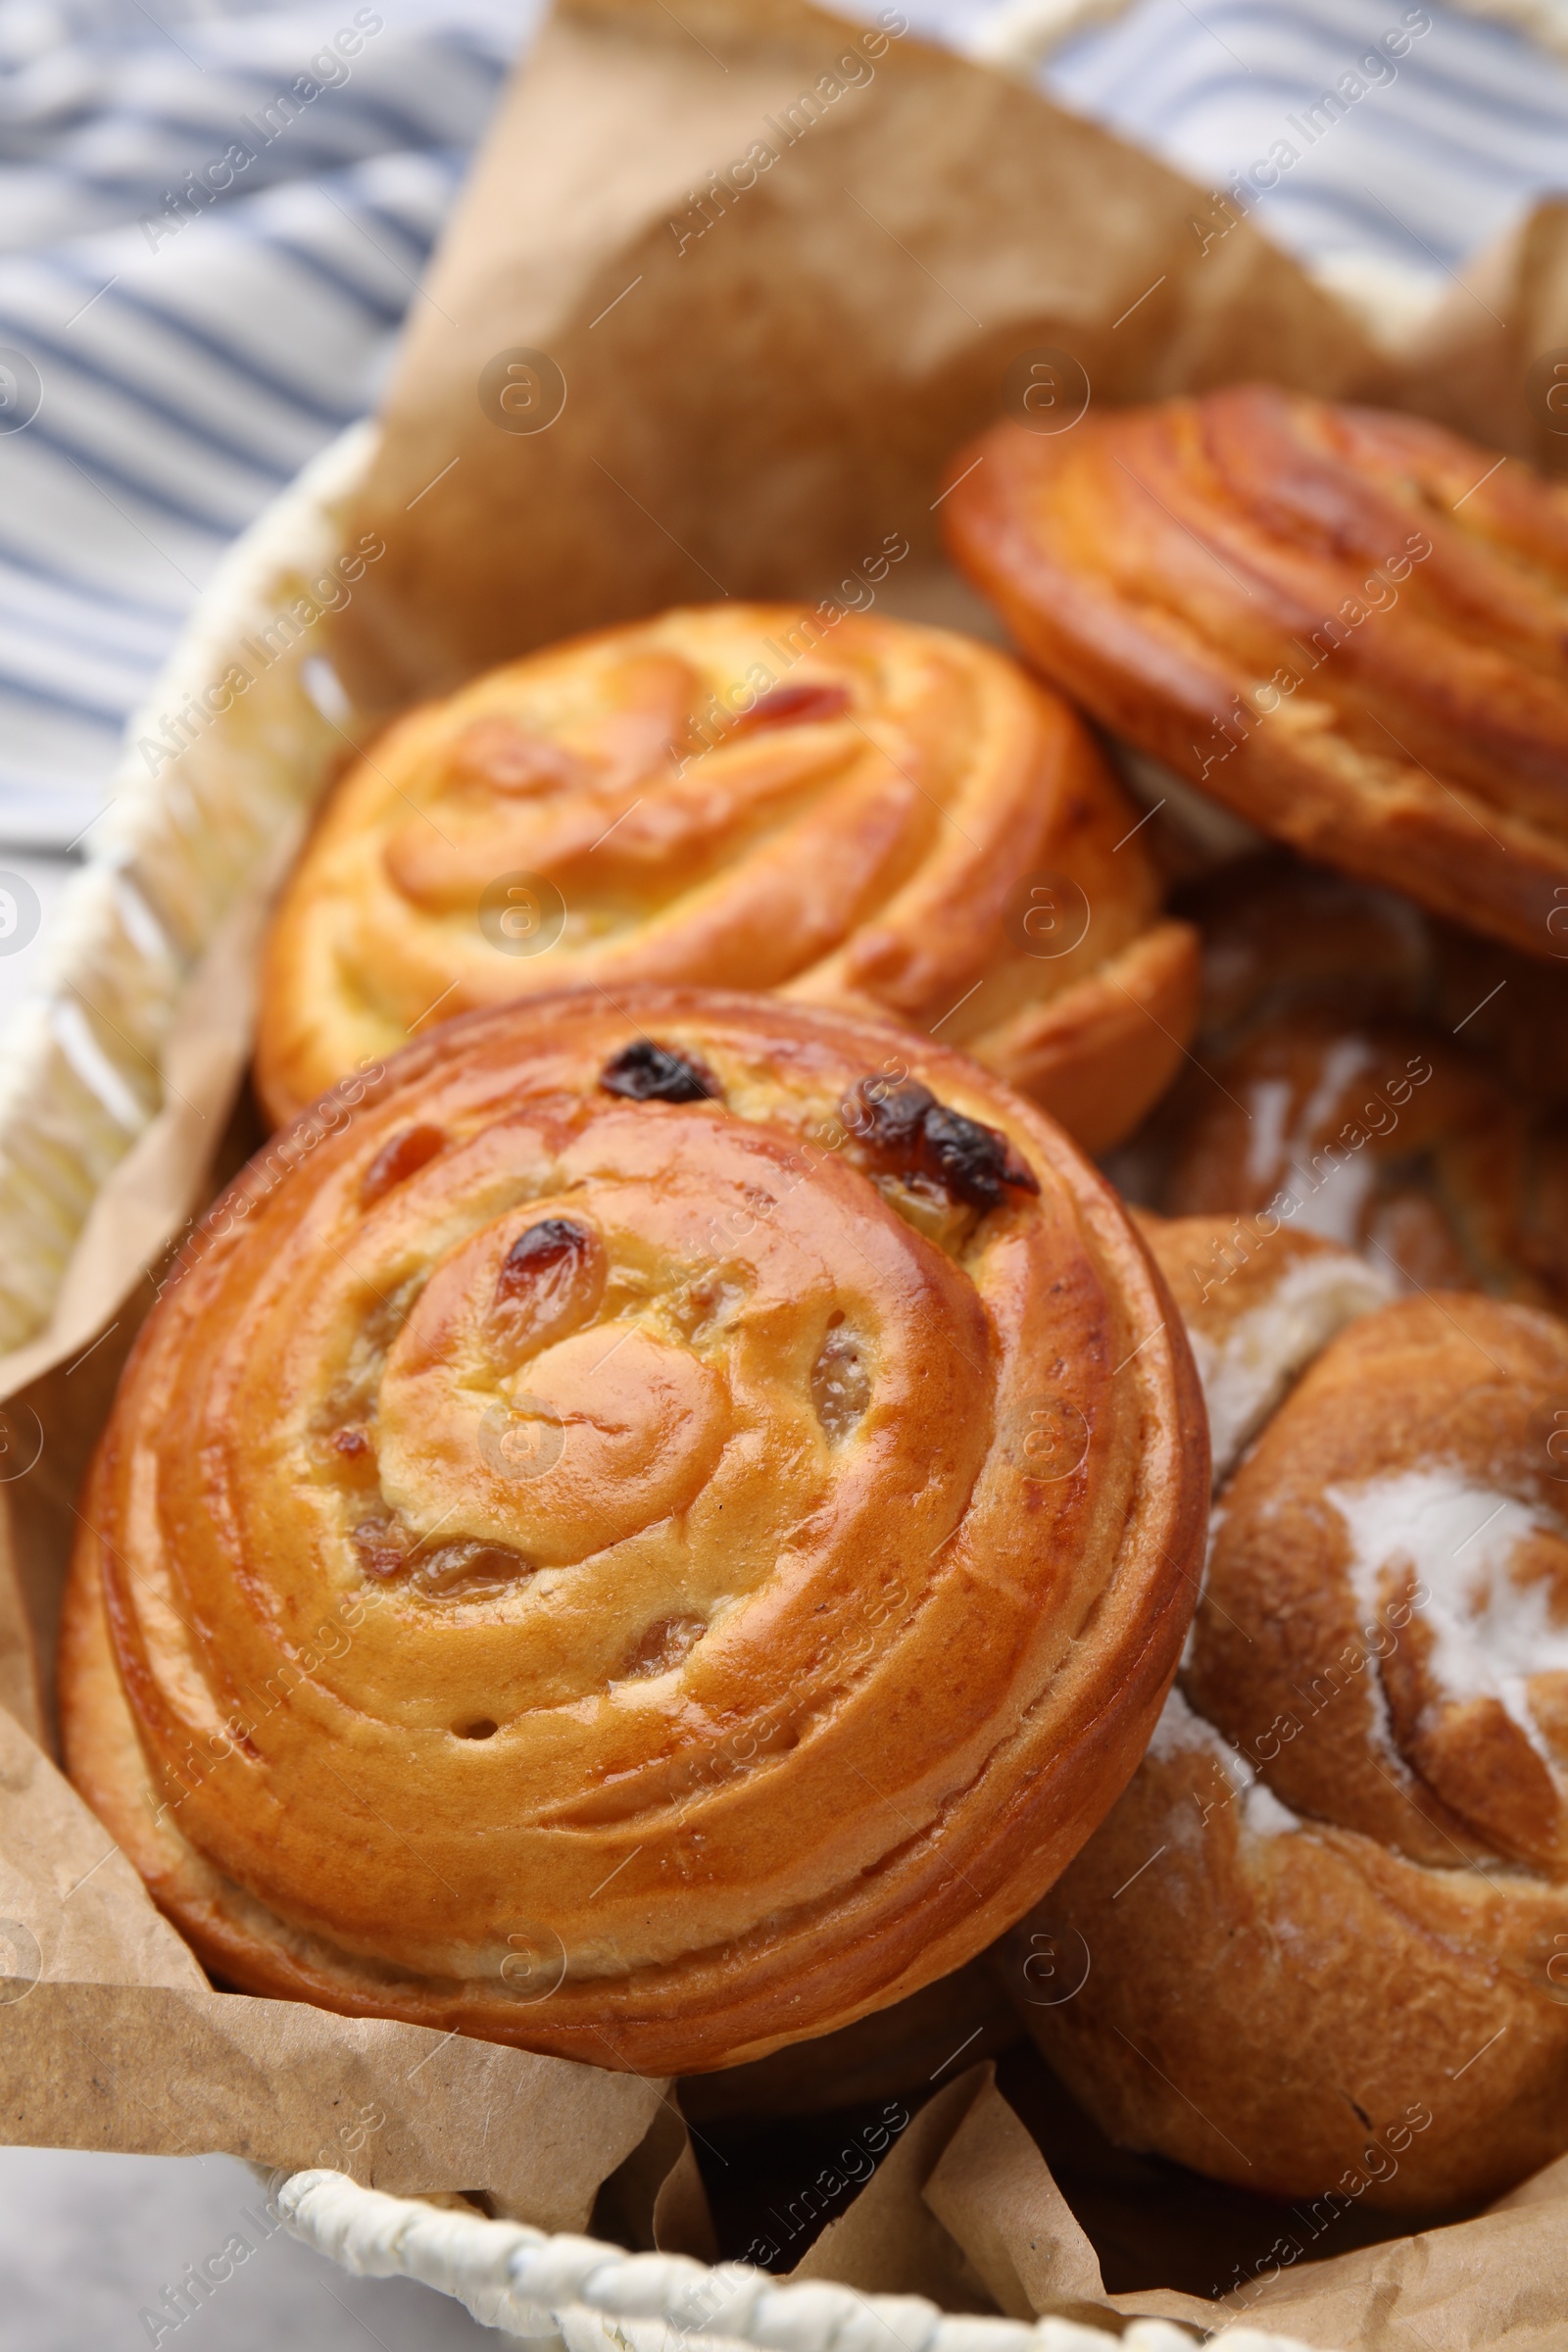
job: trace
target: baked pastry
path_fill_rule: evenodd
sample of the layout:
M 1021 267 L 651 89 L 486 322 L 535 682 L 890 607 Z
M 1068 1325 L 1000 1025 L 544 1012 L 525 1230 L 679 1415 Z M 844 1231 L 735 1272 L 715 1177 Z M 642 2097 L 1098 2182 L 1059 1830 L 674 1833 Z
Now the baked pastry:
M 402 719 L 337 786 L 285 895 L 267 951 L 256 1072 L 264 1102 L 278 1122 L 336 1081 L 455 1012 L 571 984 L 683 983 L 768 990 L 903 1023 L 972 1053 L 1098 1151 L 1129 1131 L 1170 1080 L 1196 1013 L 1197 948 L 1189 927 L 1160 917 L 1159 890 L 1131 808 L 1076 717 L 1001 653 L 953 633 L 875 616 L 729 603 L 619 626 L 530 655 Z
M 1266 1244 L 1241 1242 L 1232 1218 L 1156 1216 L 1138 1208 L 1132 1214 L 1185 1324 L 1206 1407 L 1214 1482 L 1223 1481 L 1298 1375 L 1345 1324 L 1390 1299 L 1393 1283 L 1354 1251 L 1282 1225 Z M 1017 2011 L 1006 1995 L 1006 1975 L 991 1962 L 973 1962 L 895 2004 L 816 2041 L 802 2041 L 765 2058 L 686 2083 L 681 2103 L 694 2121 L 732 2115 L 809 2115 L 929 2085 L 957 2052 L 965 2066 L 996 2055 L 1023 2033 Z
M 1354 1250 L 1267 1218 L 1246 1228 L 1235 1219 L 1200 1216 L 1166 1218 L 1135 1209 L 1134 1216 L 1170 1290 L 1188 1335 L 1205 1402 L 1213 1482 L 1220 1486 L 1302 1371 L 1345 1324 L 1386 1302 L 1396 1293 L 1393 1279 Z
M 1480 1297 L 1407 1298 L 1348 1321 L 1311 1363 L 1219 1491 L 1207 1576 L 1183 1669 L 1144 1764 L 1105 1823 L 1019 1933 L 1090 1960 L 1074 1998 L 1020 2012 L 1072 2093 L 1114 2137 L 1256 2191 L 1294 2197 L 1312 2237 L 1349 2201 L 1407 2210 L 1491 2197 L 1568 2149 L 1568 1327 L 1553 1317 Z M 1159 1249 L 1177 1281 L 1193 1237 L 1164 1234 Z
M 1268 1213 L 1362 1249 L 1410 1287 L 1483 1289 L 1534 1302 L 1568 1303 L 1568 1162 L 1559 1134 L 1535 1128 L 1519 1102 L 1465 1056 L 1421 1028 L 1300 1017 L 1271 1024 L 1212 1069 L 1216 1084 L 1174 1129 L 1164 1202 L 1178 1216 L 1234 1207 L 1246 1218 Z
M 1568 948 L 1568 490 L 1421 418 L 1323 403 L 1271 385 L 1250 385 L 1090 416 L 1054 438 L 1003 422 L 956 458 L 941 512 L 954 557 L 1002 611 L 1025 655 L 1106 728 L 1267 832 L 1335 866 L 1395 885 L 1437 912 L 1544 957 Z
M 62 1644 L 61 1703 L 70 1772 L 200 1955 L 228 1983 L 656 2074 L 706 2071 L 848 2023 L 960 1966 L 1036 1898 L 1126 1783 L 1163 1700 L 1193 1602 L 1208 1467 L 1196 1376 L 1162 1286 L 1115 1197 L 1053 1123 L 962 1056 L 779 1000 L 648 989 L 575 992 L 465 1017 L 322 1104 L 255 1161 L 206 1221 L 187 1269 L 157 1304 L 128 1367 L 90 1479 Z
M 1269 848 L 1183 885 L 1176 900 L 1181 912 L 1199 927 L 1202 943 L 1201 1011 L 1193 1049 L 1204 1057 L 1227 1053 L 1273 1018 L 1310 1011 L 1346 1020 L 1421 1021 L 1539 1106 L 1568 1104 L 1568 956 L 1544 961 L 1432 916 L 1404 895 L 1305 862 L 1284 849 Z
M 1484 1289 L 1497 1296 L 1568 1311 L 1568 1132 L 1546 1043 L 1568 1023 L 1568 974 L 1496 947 L 1476 956 L 1461 936 L 1426 921 L 1407 900 L 1286 862 L 1261 860 L 1218 877 L 1187 899 L 1204 937 L 1204 1011 L 1191 1065 L 1117 1173 L 1158 1208 L 1177 1217 L 1234 1211 L 1239 1246 L 1261 1220 L 1354 1245 L 1403 1287 Z

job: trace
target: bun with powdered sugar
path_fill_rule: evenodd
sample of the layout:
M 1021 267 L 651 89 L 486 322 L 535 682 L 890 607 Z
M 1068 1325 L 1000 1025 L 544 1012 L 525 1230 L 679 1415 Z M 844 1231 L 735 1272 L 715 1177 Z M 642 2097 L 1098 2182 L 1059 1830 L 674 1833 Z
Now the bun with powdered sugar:
M 1568 1078 L 1557 1040 L 1568 1033 L 1568 966 L 1544 965 L 1433 921 L 1407 901 L 1272 853 L 1208 877 L 1182 902 L 1203 935 L 1203 1013 L 1185 1074 L 1132 1146 L 1118 1174 L 1150 1205 L 1180 1219 L 1229 1212 L 1239 1223 L 1230 1258 L 1275 1228 L 1313 1235 L 1359 1251 L 1399 1289 L 1475 1290 L 1568 1314 Z
M 1201 1224 L 1148 1222 L 1151 1240 L 1193 1328 L 1210 1397 L 1238 1390 L 1238 1361 L 1251 1361 L 1254 1400 L 1289 1384 L 1310 1324 L 1345 1318 L 1219 1486 L 1205 1585 L 1180 1676 L 1142 1767 L 1106 1821 L 1025 1926 L 1088 1950 L 1087 1976 L 1074 1999 L 1022 2011 L 1030 2031 L 1075 2096 L 1115 2138 L 1255 2190 L 1299 2198 L 1336 2194 L 1404 2211 L 1498 2194 L 1568 2148 L 1568 1327 L 1551 1315 L 1469 1295 L 1415 1296 L 1357 1312 L 1355 1260 L 1325 1242 L 1278 1234 L 1222 1309 L 1198 1276 Z

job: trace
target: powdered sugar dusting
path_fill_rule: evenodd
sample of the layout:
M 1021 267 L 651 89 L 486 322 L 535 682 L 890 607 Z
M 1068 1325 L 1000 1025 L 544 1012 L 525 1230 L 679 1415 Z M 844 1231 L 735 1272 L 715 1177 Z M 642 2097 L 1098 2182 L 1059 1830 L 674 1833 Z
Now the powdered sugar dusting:
M 1338 1107 L 1342 1097 L 1351 1081 L 1371 1065 L 1375 1055 L 1369 1042 L 1359 1036 L 1338 1039 L 1326 1053 L 1318 1084 L 1303 1109 L 1298 1131 L 1308 1142 Z
M 1429 1671 L 1444 1692 L 1454 1699 L 1494 1696 L 1544 1755 L 1528 1698 L 1528 1677 L 1544 1672 L 1568 1670 L 1568 1623 L 1554 1622 L 1546 1581 L 1518 1585 L 1507 1571 L 1521 1543 L 1544 1532 L 1561 1537 L 1568 1531 L 1553 1513 L 1473 1482 L 1457 1465 L 1435 1465 L 1348 1486 L 1328 1487 L 1324 1494 L 1345 1522 L 1350 1540 L 1352 1588 L 1367 1626 L 1380 1615 L 1382 1572 L 1408 1566 L 1418 1581 L 1417 1606 L 1434 1639 Z
M 1253 1186 L 1270 1180 L 1286 1153 L 1286 1121 L 1292 1099 L 1292 1087 L 1284 1078 L 1259 1079 L 1249 1089 L 1250 1121 L 1246 1175 Z
M 1256 1836 L 1286 1835 L 1301 1827 L 1299 1817 L 1284 1804 L 1261 1779 L 1256 1779 L 1249 1788 L 1244 1803 L 1243 1821 L 1248 1831 Z
M 1298 1373 L 1346 1323 L 1387 1301 L 1394 1292 L 1386 1278 L 1349 1250 L 1307 1254 L 1290 1266 L 1267 1298 L 1242 1314 L 1223 1333 L 1189 1332 L 1207 1408 L 1216 1485 L 1234 1465 L 1246 1444 L 1275 1406 Z
M 1153 1732 L 1148 1753 L 1160 1760 L 1179 1752 L 1206 1752 L 1217 1759 L 1238 1792 L 1249 1786 L 1254 1777 L 1252 1769 L 1210 1723 L 1193 1710 L 1178 1687 L 1173 1686 Z
M 1301 1827 L 1299 1819 L 1274 1795 L 1247 1759 L 1208 1721 L 1195 1712 L 1179 1689 L 1173 1686 L 1150 1743 L 1149 1755 L 1159 1761 L 1182 1752 L 1207 1754 L 1220 1764 L 1235 1796 L 1242 1797 L 1241 1825 L 1250 1835 L 1264 1836 L 1284 1834 Z
M 1325 1053 L 1318 1082 L 1288 1133 L 1285 1122 L 1292 1092 L 1287 1080 L 1261 1078 L 1250 1089 L 1251 1128 L 1247 1170 L 1253 1183 L 1266 1181 L 1274 1166 L 1285 1163 L 1286 1173 L 1273 1204 L 1298 1229 L 1349 1248 L 1359 1239 L 1366 1202 L 1376 1184 L 1376 1168 L 1369 1152 L 1314 1142 L 1335 1115 L 1348 1088 L 1375 1061 L 1374 1052 L 1366 1039 L 1350 1037 L 1336 1040 Z

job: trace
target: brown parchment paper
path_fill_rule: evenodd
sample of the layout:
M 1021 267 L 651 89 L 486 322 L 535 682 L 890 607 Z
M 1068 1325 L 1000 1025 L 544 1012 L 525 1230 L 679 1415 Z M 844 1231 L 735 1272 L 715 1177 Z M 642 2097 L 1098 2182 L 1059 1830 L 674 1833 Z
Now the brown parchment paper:
M 605 2172 L 637 2145 L 662 2102 L 658 2088 L 639 2080 L 408 2026 L 329 2016 L 307 2005 L 216 1992 L 186 1945 L 155 1910 L 134 1871 L 32 1740 L 0 1709 L 0 1952 L 7 1969 L 0 2018 L 0 2132 L 8 2142 L 173 2154 L 226 2151 L 282 2171 L 325 2163 L 369 2184 L 399 2191 L 489 2189 L 501 2207 L 549 2228 L 581 2229 Z
M 1272 368 L 1326 394 L 1378 388 L 1388 371 L 1356 324 L 1246 222 L 1202 252 L 1191 222 L 1209 201 L 1173 172 L 1003 77 L 903 35 L 829 19 L 791 0 L 696 0 L 673 16 L 654 0 L 568 0 L 545 26 L 529 70 L 514 83 L 411 322 L 360 527 L 379 530 L 389 550 L 339 633 L 352 687 L 370 706 L 436 689 L 526 646 L 673 602 L 827 591 L 897 529 L 914 551 L 899 586 L 936 559 L 936 478 L 955 443 L 996 415 L 1007 367 L 1034 347 L 1066 346 L 1101 398 L 1120 400 Z M 564 384 L 564 407 L 544 430 L 512 430 L 488 371 L 514 350 L 540 352 Z M 737 195 L 735 162 L 776 148 L 776 160 Z
M 937 482 L 951 447 L 1020 398 L 1033 360 L 1113 404 L 1255 375 L 1437 414 L 1492 445 L 1565 470 L 1568 442 L 1545 396 L 1568 344 L 1568 206 L 1544 206 L 1444 301 L 1403 351 L 1392 351 L 1209 192 L 1005 78 L 920 44 L 893 11 L 866 26 L 782 0 L 563 0 L 509 92 L 411 318 L 374 466 L 349 528 L 378 530 L 387 548 L 335 626 L 334 655 L 361 710 L 374 717 L 550 638 L 684 600 L 818 595 L 995 630 L 937 556 Z M 699 2156 L 665 2087 L 477 2042 L 215 1990 L 50 1761 L 49 1650 L 79 1475 L 152 1286 L 143 1279 L 212 1179 L 217 1136 L 247 1056 L 257 937 L 271 878 L 260 873 L 185 996 L 169 1045 L 170 1109 L 103 1190 L 47 1332 L 0 1365 L 0 1392 L 38 1422 L 39 1462 L 0 1486 L 0 2131 L 11 2141 L 175 2152 L 223 2148 L 283 2169 L 323 2161 L 393 2190 L 487 2189 L 501 2208 L 551 2227 L 597 2227 L 703 2256 L 717 2246 Z M 1488 2216 L 1314 2263 L 1282 2256 L 1220 2304 L 1169 2289 L 1107 2294 L 1095 2246 L 1023 2119 L 987 2065 L 924 2095 L 860 2195 L 821 2232 L 796 2272 L 1013 2316 L 1073 2311 L 1114 2331 L 1137 2309 L 1209 2328 L 1246 2320 L 1356 2352 L 1560 2344 L 1568 2302 L 1568 2166 L 1554 2167 Z M 910 556 L 878 575 L 868 560 L 895 534 Z
M 1252 2278 L 1217 2302 L 1169 2290 L 1106 2294 L 1094 2247 L 1054 2180 L 1043 2154 L 1000 2089 L 990 2063 L 976 2068 L 926 2107 L 850 2212 L 828 2228 L 793 2276 L 839 2278 L 867 2291 L 926 2293 L 951 2308 L 999 2310 L 1007 2317 L 1064 2316 L 1111 2328 L 1135 2316 L 1163 2316 L 1222 2336 L 1228 2326 L 1252 2326 L 1334 2352 L 1558 2352 L 1568 2337 L 1568 2158 L 1559 2161 L 1478 2219 L 1297 2267 L 1287 2249 L 1284 2211 L 1273 2262 L 1261 2259 Z

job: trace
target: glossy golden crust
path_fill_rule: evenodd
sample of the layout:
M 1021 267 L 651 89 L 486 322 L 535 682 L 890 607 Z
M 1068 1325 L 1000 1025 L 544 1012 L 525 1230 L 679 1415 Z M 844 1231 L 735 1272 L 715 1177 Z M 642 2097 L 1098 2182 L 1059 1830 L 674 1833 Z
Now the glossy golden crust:
M 731 605 L 674 612 L 546 649 L 404 718 L 337 787 L 285 896 L 269 946 L 256 1067 L 262 1097 L 277 1120 L 439 1017 L 568 985 L 654 982 L 766 989 L 937 1032 L 1044 1102 L 1091 1151 L 1127 1133 L 1169 1081 L 1196 1014 L 1196 945 L 1189 927 L 1160 918 L 1157 886 L 1131 809 L 1078 719 L 1001 654 L 956 634 L 870 616 L 842 615 L 830 628 L 800 608 Z
M 942 514 L 954 557 L 999 607 L 1029 659 L 1102 723 L 1255 823 L 1319 859 L 1399 888 L 1438 912 L 1544 957 L 1558 949 L 1568 891 L 1568 493 L 1422 419 L 1329 405 L 1257 384 L 1090 417 L 1054 438 L 1004 422 L 957 457 Z
M 96 1460 L 74 1576 L 61 1690 L 71 1771 L 200 1952 L 233 1983 L 656 2073 L 709 2070 L 839 2026 L 958 1967 L 1040 1893 L 1125 1784 L 1159 1707 L 1190 1613 L 1207 1460 L 1192 1362 L 1158 1278 L 1113 1196 L 1051 1122 L 965 1058 L 778 1000 L 642 989 L 613 1004 L 597 989 L 466 1017 L 311 1115 L 250 1167 L 147 1324 Z
M 1130 1789 L 1044 1903 L 1039 1918 L 1093 1956 L 1076 1999 L 1024 2014 L 1063 2079 L 1115 2135 L 1260 2191 L 1413 2208 L 1493 2196 L 1568 2149 L 1568 1325 L 1529 1310 L 1454 1294 L 1393 1302 L 1348 1323 L 1322 1351 L 1220 1493 L 1206 1584 L 1180 1682 Z

